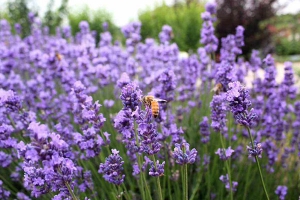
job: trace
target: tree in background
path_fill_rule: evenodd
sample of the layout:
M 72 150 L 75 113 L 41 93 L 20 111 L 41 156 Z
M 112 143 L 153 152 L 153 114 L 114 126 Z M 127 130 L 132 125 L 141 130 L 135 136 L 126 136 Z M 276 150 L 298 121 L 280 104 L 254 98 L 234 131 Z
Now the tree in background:
M 245 29 L 244 35 L 245 39 L 245 45 L 243 48 L 243 54 L 249 55 L 252 49 L 262 49 L 263 54 L 274 52 L 274 46 L 272 43 L 272 36 L 271 31 L 267 28 L 261 29 L 260 23 L 275 16 L 276 12 L 274 5 L 278 0 L 216 0 L 218 6 L 217 13 L 218 23 L 216 29 L 217 34 L 219 38 L 225 37 L 228 34 L 234 34 L 237 26 L 242 25 Z
M 11 24 L 19 23 L 21 26 L 21 36 L 24 37 L 29 35 L 30 33 L 30 29 L 31 23 L 29 19 L 29 13 L 33 13 L 36 17 L 40 14 L 34 9 L 29 7 L 29 1 L 27 0 L 9 0 L 7 3 L 7 10 L 2 10 L 1 13 L 1 18 L 3 18 L 7 19 L 10 23 Z M 44 26 L 48 26 L 51 34 L 55 34 L 55 29 L 56 27 L 61 25 L 63 21 L 66 17 L 68 10 L 67 3 L 68 5 L 68 0 L 61 0 L 61 4 L 57 10 L 54 10 L 53 5 L 54 7 L 54 0 L 50 0 L 48 5 L 47 8 L 48 8 L 42 20 Z
M 261 25 L 264 27 L 270 27 L 272 32 L 274 33 L 274 40 L 276 48 L 276 54 L 279 55 L 291 55 L 300 54 L 300 13 L 296 14 L 286 14 L 278 16 L 276 16 L 266 21 Z
M 174 36 L 174 43 L 175 41 L 181 50 L 187 51 L 191 50 L 195 51 L 200 45 L 199 41 L 200 39 L 200 30 L 203 22 L 200 15 L 205 9 L 203 4 L 196 1 L 188 1 L 185 3 L 175 1 L 175 3 L 171 8 L 165 4 L 158 6 L 152 10 L 149 9 L 144 11 L 139 14 L 139 20 L 142 22 L 141 33 L 143 39 L 150 37 L 158 39 L 158 35 L 162 28 L 162 26 L 166 24 L 172 27 Z
M 28 16 L 28 15 L 30 12 L 37 13 L 35 12 L 30 10 L 28 6 L 28 1 L 26 0 L 9 0 L 7 4 L 8 11 L 7 14 L 8 19 L 7 20 L 11 23 L 9 24 L 14 24 L 19 23 L 21 26 L 22 27 L 21 32 L 21 36 L 24 37 L 30 34 L 30 22 Z
M 70 12 L 68 16 L 69 24 L 71 27 L 73 36 L 74 35 L 81 30 L 79 28 L 79 23 L 82 21 L 87 21 L 89 24 L 91 30 L 97 31 L 96 40 L 98 44 L 99 41 L 99 33 L 104 32 L 102 24 L 105 22 L 109 23 L 108 24 L 108 30 L 112 35 L 114 39 L 122 40 L 121 39 L 121 33 L 120 31 L 113 22 L 112 19 L 112 15 L 105 10 L 104 9 L 92 10 L 87 6 L 84 7 L 78 11 L 74 11 Z
M 57 10 L 54 10 L 53 5 L 54 7 L 54 0 L 50 0 L 47 7 L 48 8 L 43 19 L 43 25 L 49 27 L 49 30 L 50 34 L 55 34 L 56 28 L 57 27 L 61 25 L 63 21 L 63 19 L 65 19 L 68 13 L 68 0 L 62 0 L 61 3 L 61 4 Z

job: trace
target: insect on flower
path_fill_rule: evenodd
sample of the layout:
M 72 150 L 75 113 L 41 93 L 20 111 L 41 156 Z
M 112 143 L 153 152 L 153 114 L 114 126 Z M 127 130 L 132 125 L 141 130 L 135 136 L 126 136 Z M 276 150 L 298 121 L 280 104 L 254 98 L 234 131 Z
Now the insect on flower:
M 152 114 L 154 118 L 158 117 L 159 113 L 159 102 L 162 102 L 166 103 L 168 101 L 161 99 L 153 97 L 155 96 L 148 95 L 147 96 L 143 96 L 141 100 L 144 105 L 150 107 L 152 111 Z
M 58 61 L 61 61 L 63 59 L 63 55 L 59 54 L 61 53 L 56 52 L 55 55 Z
M 225 90 L 224 89 L 224 88 L 222 84 L 221 83 L 217 83 L 213 89 L 211 91 L 215 93 L 217 95 L 218 95 Z

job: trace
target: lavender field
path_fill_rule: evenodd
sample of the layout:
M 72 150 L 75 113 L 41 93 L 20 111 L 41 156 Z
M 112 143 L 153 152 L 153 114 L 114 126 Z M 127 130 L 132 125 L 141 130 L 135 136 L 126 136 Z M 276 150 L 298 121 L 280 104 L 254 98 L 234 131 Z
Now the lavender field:
M 300 104 L 298 91 L 295 83 L 296 77 L 291 62 L 285 62 L 283 80 L 278 83 L 274 58 L 270 54 L 263 58 L 258 50 L 253 50 L 249 60 L 243 59 L 244 27 L 236 26 L 236 32 L 219 41 L 214 33 L 216 4 L 206 4 L 206 12 L 198 15 L 205 21 L 200 33 L 202 46 L 196 53 L 181 57 L 180 50 L 172 40 L 172 27 L 164 25 L 157 41 L 149 38 L 142 42 L 140 32 L 142 23 L 134 21 L 121 29 L 126 40 L 125 45 L 113 39 L 109 31 L 102 32 L 99 44 L 95 42 L 95 32 L 91 31 L 87 22 L 83 21 L 79 24 L 80 32 L 72 36 L 70 27 L 57 28 L 57 35 L 50 35 L 47 28 L 42 26 L 40 20 L 33 15 L 29 15 L 31 22 L 31 35 L 22 39 L 19 33 L 22 28 L 18 23 L 12 28 L 6 20 L 0 20 L 0 199 L 85 200 L 111 199 L 142 200 L 235 199 L 242 200 L 265 199 L 298 199 L 300 194 Z M 167 102 L 159 102 L 159 113 L 153 106 L 155 102 L 142 102 L 149 94 Z M 250 73 L 255 74 L 252 81 L 245 83 Z M 215 53 L 220 46 L 220 57 Z M 263 77 L 256 75 L 263 70 Z M 108 30 L 106 22 L 103 27 Z M 154 116 L 154 108 L 158 115 Z

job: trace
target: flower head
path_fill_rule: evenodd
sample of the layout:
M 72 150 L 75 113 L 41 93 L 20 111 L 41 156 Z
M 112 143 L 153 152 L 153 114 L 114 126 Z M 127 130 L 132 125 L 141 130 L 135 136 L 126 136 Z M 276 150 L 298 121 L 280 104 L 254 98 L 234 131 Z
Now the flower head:
M 208 142 L 209 141 L 210 129 L 209 130 L 210 126 L 209 128 L 208 118 L 207 117 L 203 117 L 203 121 L 199 123 L 200 129 L 200 134 L 202 135 L 201 142 L 205 143 L 204 144 Z
M 121 96 L 120 97 L 122 101 L 123 105 L 125 109 L 131 109 L 131 111 L 137 110 L 136 109 L 136 108 L 139 104 L 141 97 L 141 89 L 140 91 L 137 85 L 133 83 L 130 83 L 126 85 L 122 88 Z
M 251 101 L 249 100 L 250 96 L 248 92 L 248 90 L 244 89 L 246 88 L 239 83 L 241 82 L 235 81 L 237 82 L 233 82 L 229 83 L 229 89 L 226 94 L 226 99 L 229 103 L 230 108 L 232 113 L 234 114 L 234 118 L 235 118 L 237 122 L 245 126 L 250 126 L 257 116 L 253 109 L 252 108 L 249 112 L 248 109 L 251 105 Z
M 210 104 L 211 112 L 211 119 L 212 121 L 211 126 L 214 130 L 219 131 L 224 130 L 222 129 L 226 128 L 226 114 L 227 110 L 226 105 L 224 101 L 225 99 L 224 95 L 214 95 L 212 100 Z
M 172 155 L 176 162 L 177 163 L 181 165 L 188 164 L 193 164 L 196 160 L 197 155 L 197 151 L 194 147 L 192 150 L 189 150 L 189 144 L 185 142 L 181 144 L 176 143 L 175 146 L 174 150 Z
M 224 175 L 226 176 L 222 175 L 221 175 L 219 179 L 225 184 L 225 188 L 230 191 L 230 184 L 228 174 Z M 232 191 L 236 191 L 238 184 L 238 182 L 232 181 Z
M 280 185 L 279 185 L 276 190 L 275 193 L 276 194 L 278 195 L 280 200 L 284 200 L 287 193 L 288 188 L 286 187 L 288 186 Z
M 254 148 L 249 146 L 247 146 L 248 154 L 249 152 L 249 157 L 254 157 L 256 156 L 261 157 L 263 149 L 262 150 L 262 146 L 261 143 L 256 142 L 258 141 L 254 141 Z
M 222 148 L 223 149 L 219 148 L 215 153 L 216 154 L 218 154 L 221 160 L 225 160 L 229 159 L 234 151 L 235 150 L 231 149 L 231 147 L 226 148 L 228 149 Z
M 120 185 L 121 184 L 124 182 L 125 175 L 123 173 L 123 166 L 124 162 L 122 158 L 119 154 L 119 151 L 115 150 L 117 149 L 112 149 L 112 153 L 106 160 L 104 164 L 102 162 L 98 171 L 101 175 L 102 173 L 105 180 L 116 185 Z
M 156 163 L 152 162 L 150 164 L 149 175 L 152 176 L 163 176 L 164 174 L 164 168 L 165 162 L 162 162 L 160 165 L 158 160 L 157 159 Z

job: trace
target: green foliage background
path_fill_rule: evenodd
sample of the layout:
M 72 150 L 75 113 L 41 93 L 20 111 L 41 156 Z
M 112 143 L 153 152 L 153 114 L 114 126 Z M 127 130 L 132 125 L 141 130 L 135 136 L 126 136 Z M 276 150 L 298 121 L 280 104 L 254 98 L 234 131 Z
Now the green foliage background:
M 200 30 L 203 22 L 199 13 L 205 12 L 204 3 L 199 3 L 193 2 L 188 5 L 183 3 L 179 3 L 172 7 L 170 7 L 165 4 L 158 6 L 154 10 L 149 9 L 144 11 L 139 14 L 139 19 L 142 23 L 141 34 L 143 39 L 149 38 L 149 37 L 158 39 L 158 35 L 161 30 L 163 25 L 170 25 L 173 30 L 174 37 L 173 41 L 179 46 L 180 50 L 185 51 L 193 50 L 194 52 L 200 45 L 199 41 L 200 39 Z
M 112 16 L 110 13 L 103 9 L 91 10 L 87 5 L 79 10 L 74 10 L 69 13 L 68 17 L 69 25 L 70 25 L 72 30 L 72 34 L 75 35 L 80 30 L 79 27 L 79 23 L 82 21 L 87 21 L 89 24 L 91 30 L 94 30 L 98 32 L 97 36 L 96 41 L 99 42 L 99 33 L 103 32 L 104 31 L 102 25 L 105 22 L 107 22 L 109 26 L 108 30 L 112 35 L 114 40 L 120 40 L 122 36 L 120 31 L 118 27 L 113 23 Z

